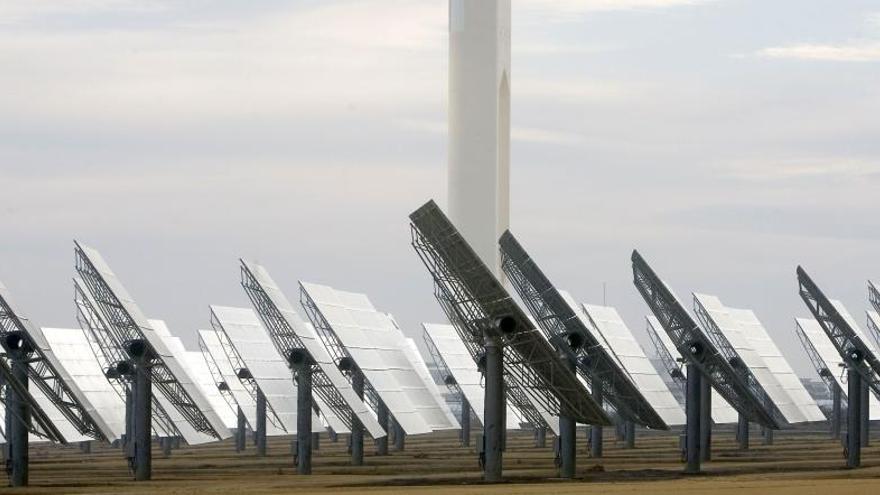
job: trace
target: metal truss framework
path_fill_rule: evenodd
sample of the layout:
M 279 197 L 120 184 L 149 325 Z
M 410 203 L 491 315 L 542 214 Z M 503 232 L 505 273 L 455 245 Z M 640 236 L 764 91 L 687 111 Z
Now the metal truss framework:
M 647 333 L 656 351 L 656 355 L 661 361 L 672 379 L 679 387 L 683 396 L 687 395 L 687 382 L 685 372 L 683 369 L 684 363 L 679 362 L 674 358 L 653 326 L 646 319 L 646 327 Z
M 880 328 L 878 325 L 872 318 L 868 317 L 867 320 L 867 327 L 878 348 L 880 348 Z
M 242 358 L 239 352 L 232 343 L 225 331 L 222 324 L 212 310 L 211 315 L 210 323 L 216 334 L 223 350 L 243 386 L 254 401 L 257 402 L 260 391 L 259 385 L 256 380 L 250 373 L 246 364 Z M 267 418 L 274 426 L 283 431 L 290 433 L 285 426 L 269 401 L 266 399 Z
M 132 389 L 132 376 L 121 374 L 117 368 L 118 363 L 128 362 L 128 358 L 120 343 L 115 340 L 115 336 L 109 330 L 102 317 L 95 308 L 95 304 L 82 279 L 74 278 L 74 298 L 77 311 L 77 320 L 80 327 L 85 333 L 89 344 L 97 361 L 109 383 L 124 402 Z M 153 414 L 152 419 L 157 424 L 152 427 L 158 432 L 164 432 L 168 435 L 174 437 L 182 436 L 155 395 L 151 399 Z
M 877 313 L 880 313 L 880 290 L 877 289 L 871 281 L 868 281 L 868 285 L 869 301 Z M 877 326 L 880 322 L 876 322 L 870 317 L 866 319 L 868 327 L 874 339 L 878 349 L 880 349 L 880 327 Z
M 148 364 L 152 382 L 195 430 L 218 439 L 220 435 L 183 386 L 172 373 L 162 358 L 155 352 L 138 323 L 95 266 L 79 243 L 75 243 L 76 269 L 103 318 L 109 333 L 113 335 L 116 342 L 124 349 L 124 343 L 141 341 L 147 346 L 150 359 Z
M 306 349 L 302 341 L 275 303 L 243 261 L 241 261 L 241 284 L 261 320 L 268 331 L 277 350 L 285 359 L 289 358 L 292 352 Z M 353 412 L 351 408 L 326 374 L 312 357 L 311 373 L 312 377 L 312 389 L 349 429 L 353 427 L 352 420 Z
M 779 425 L 787 425 L 787 420 L 749 368 L 742 359 L 706 309 L 695 295 L 693 309 L 698 319 L 720 354 L 740 376 L 755 396 L 765 407 Z
M 505 358 L 503 371 L 504 383 L 504 391 L 509 403 L 515 406 L 521 413 L 524 419 L 535 428 L 549 430 L 550 426 L 540 412 L 529 399 L 522 387 L 517 381 L 516 377 L 508 368 L 508 360 Z M 464 344 L 472 358 L 478 364 L 478 368 L 485 376 L 485 373 L 480 364 L 484 357 L 482 340 L 478 341 L 470 341 L 462 330 L 468 326 L 460 320 L 458 315 L 453 309 L 453 305 L 446 297 L 443 288 L 435 281 L 434 288 L 434 294 L 439 304 Z
M 874 394 L 880 396 L 880 362 L 867 345 L 858 335 L 802 267 L 797 267 L 800 294 L 806 305 L 840 354 L 847 367 L 856 370 Z
M 577 370 L 593 389 L 600 388 L 604 399 L 611 403 L 621 419 L 656 429 L 667 430 L 668 426 L 641 393 L 621 366 L 617 357 L 608 352 L 551 282 L 510 231 L 506 231 L 500 239 L 502 269 L 549 340 L 556 348 L 567 355 L 576 365 Z M 578 341 L 574 347 L 570 344 L 574 341 Z
M 447 389 L 462 401 L 464 395 L 460 387 L 453 376 L 449 367 L 443 358 L 429 334 L 426 330 L 423 334 L 423 340 L 431 357 L 432 361 L 436 368 L 441 374 L 441 378 Z
M 588 394 L 575 375 L 568 370 L 555 351 L 539 332 L 436 204 L 432 200 L 411 215 L 412 245 L 435 281 L 435 295 L 474 359 L 479 362 L 485 334 L 495 335 L 496 318 L 514 318 L 516 331 L 504 337 L 504 365 L 507 388 L 516 383 L 523 392 L 534 391 L 530 395 L 547 411 L 555 415 L 567 415 L 581 423 L 597 425 L 610 425 L 611 421 L 599 405 Z
M 300 287 L 300 303 L 304 309 L 307 317 L 312 324 L 325 347 L 338 367 L 346 360 L 351 363 L 356 363 L 318 307 L 304 288 Z M 374 411 L 378 411 L 382 400 L 378 393 L 365 375 L 363 381 L 364 398 Z M 353 373 L 342 373 L 351 384 L 353 378 Z
M 831 393 L 838 387 L 832 371 L 825 362 L 798 322 L 796 322 L 796 333 L 816 372 L 828 388 Z
M 880 312 L 880 292 L 874 284 L 870 281 L 868 281 L 868 285 L 869 299 L 870 302 L 877 312 Z
M 780 429 L 781 425 L 749 386 L 724 358 L 667 287 L 637 251 L 633 251 L 632 258 L 634 284 L 683 357 L 696 366 L 702 374 L 731 405 L 751 421 L 772 429 Z
M 80 434 L 99 440 L 107 439 L 85 404 L 74 393 L 46 354 L 40 343 L 36 341 L 34 335 L 41 335 L 41 331 L 29 320 L 20 315 L 14 308 L 7 289 L 0 283 L 0 341 L 7 355 L 16 350 L 10 348 L 12 342 L 18 340 L 18 351 L 25 352 L 29 378 L 46 396 Z M 63 438 L 61 443 L 67 443 Z
M 222 374 L 219 367 L 210 352 L 206 344 L 200 334 L 198 341 L 199 348 L 206 363 L 214 383 L 224 400 L 230 408 L 238 414 L 239 407 Z
M 0 356 L 0 379 L 3 385 L 5 406 L 9 404 L 6 400 L 14 393 L 16 397 L 22 398 L 29 406 L 31 413 L 31 421 L 29 422 L 17 415 L 13 408 L 5 407 L 5 414 L 12 415 L 15 420 L 20 422 L 27 428 L 29 432 L 57 443 L 64 443 L 65 439 L 62 434 L 56 427 L 37 401 L 20 381 L 16 379 L 10 367 L 4 358 Z M 4 431 L 5 436 L 11 432 Z
M 106 327 L 90 301 L 85 288 L 80 285 L 84 282 L 78 279 L 74 279 L 74 300 L 77 311 L 76 317 L 80 328 L 84 330 L 87 336 L 87 340 L 98 363 L 108 381 L 119 396 L 124 402 L 131 387 L 130 379 L 118 372 L 117 365 L 128 360 L 124 351 L 119 347 Z

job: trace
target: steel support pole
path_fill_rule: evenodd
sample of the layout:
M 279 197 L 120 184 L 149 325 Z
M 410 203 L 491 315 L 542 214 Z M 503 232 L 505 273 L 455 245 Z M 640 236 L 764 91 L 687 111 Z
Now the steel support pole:
M 134 380 L 132 380 L 126 392 L 126 409 L 125 414 L 126 428 L 124 438 L 124 444 L 123 446 L 127 459 L 134 459 L 134 449 L 133 451 L 134 442 Z
M 461 446 L 468 447 L 470 446 L 470 432 L 471 426 L 470 422 L 471 416 L 471 409 L 468 401 L 462 394 L 461 401 L 461 408 L 460 423 L 461 427 L 460 438 Z
M 559 453 L 561 462 L 559 476 L 564 479 L 574 479 L 576 472 L 576 447 L 577 435 L 576 422 L 572 414 L 563 412 L 559 419 Z M 563 357 L 564 362 L 567 364 L 572 372 L 576 373 L 574 362 L 567 357 Z
M 835 383 L 832 392 L 833 400 L 833 404 L 831 422 L 831 437 L 834 439 L 840 439 L 842 427 L 842 391 L 840 386 Z
M 863 380 L 863 390 L 862 405 L 863 409 L 862 416 L 863 425 L 862 432 L 862 437 L 861 439 L 864 447 L 870 447 L 870 398 L 872 393 L 867 382 Z
M 858 468 L 861 464 L 861 437 L 862 422 L 861 417 L 863 410 L 861 405 L 862 393 L 862 380 L 858 370 L 851 368 L 848 371 L 848 403 L 847 440 L 846 444 L 847 450 L 847 468 Z
M 387 430 L 389 429 L 389 411 L 384 401 L 380 400 L 377 409 L 377 419 L 380 425 Z M 377 439 L 375 439 L 376 447 L 376 452 L 378 456 L 387 456 L 389 451 L 388 446 L 389 439 L 387 435 Z
M 559 426 L 560 430 L 559 443 L 561 465 L 560 466 L 559 477 L 565 479 L 574 479 L 576 472 L 576 442 L 577 438 L 576 423 L 573 417 L 569 415 L 561 415 L 559 419 Z
M 396 451 L 401 452 L 405 451 L 405 446 L 406 434 L 405 432 L 397 420 L 392 417 L 392 422 L 394 430 L 394 447 Z
M 749 450 L 749 436 L 750 432 L 749 427 L 749 422 L 747 417 L 740 413 L 738 417 L 737 433 L 737 437 L 738 445 L 739 449 L 744 451 Z
M 246 417 L 241 407 L 238 407 L 237 412 L 237 426 L 235 436 L 235 448 L 236 452 L 241 452 L 246 450 Z
M 151 479 L 152 455 L 152 429 L 151 425 L 152 389 L 152 380 L 150 366 L 150 357 L 146 355 L 147 351 L 143 342 L 138 341 L 130 344 L 129 348 L 133 349 L 135 370 L 134 383 L 133 411 L 134 431 L 133 435 L 134 467 L 136 481 L 146 481 Z
M 763 434 L 763 445 L 773 445 L 774 441 L 774 429 L 764 427 L 762 430 Z
M 364 458 L 363 442 L 364 438 L 364 429 L 357 416 L 352 413 L 351 442 L 351 462 L 353 466 L 363 466 Z M 362 399 L 364 395 L 364 376 L 360 370 L 354 370 L 352 373 L 352 387 L 356 394 Z
M 320 432 L 313 432 L 312 437 L 312 451 L 316 451 L 320 450 Z
M 2 376 L 0 376 L 0 402 L 3 408 L 8 411 L 9 404 L 4 393 L 7 389 L 5 386 L 5 382 Z M 3 428 L 3 432 L 8 435 L 11 434 L 10 423 L 10 414 L 6 413 Z M 8 457 L 6 450 L 6 444 L 3 444 L 3 446 L 0 450 L 0 464 L 5 466 L 5 462 Z
M 700 384 L 701 388 L 700 397 L 700 448 L 701 461 L 706 462 L 711 460 L 712 428 L 712 419 L 711 415 L 712 401 L 712 389 L 710 381 L 705 377 L 701 377 Z
M 20 396 L 9 387 L 8 395 L 11 399 L 11 410 L 16 412 L 12 414 L 7 410 L 7 417 L 14 415 L 11 424 L 11 435 L 7 440 L 9 444 L 11 467 L 9 471 L 9 486 L 14 487 L 28 486 L 29 480 L 29 459 L 28 455 L 29 443 L 29 436 L 28 425 L 31 420 L 31 409 L 25 398 Z M 10 354 L 13 377 L 18 380 L 26 390 L 29 382 L 27 373 L 28 367 L 27 356 L 14 350 Z
M 503 350 L 501 341 L 497 337 L 486 335 L 485 340 L 485 353 L 486 357 L 485 372 L 485 398 L 484 451 L 484 479 L 488 482 L 496 483 L 502 481 L 502 473 L 505 426 L 504 408 L 505 402 L 503 375 Z
M 591 425 L 590 432 L 590 437 L 591 457 L 596 459 L 603 457 L 603 430 L 602 426 L 595 425 Z M 592 390 L 592 395 L 596 403 L 601 406 L 604 400 L 602 386 L 594 386 Z
M 11 438 L 13 427 L 13 416 L 9 412 L 13 406 L 14 397 L 11 388 L 12 387 L 4 386 L 3 390 L 5 393 L 3 397 L 3 407 L 6 408 L 7 413 L 5 414 L 4 425 L 4 433 L 8 436 L 7 441 L 3 446 L 3 456 L 4 466 L 8 466 L 6 461 L 11 460 L 10 444 L 9 439 Z M 2 377 L 0 377 L 0 381 L 2 381 Z
M 297 396 L 297 473 L 301 475 L 309 475 L 312 471 L 312 425 L 313 391 L 312 365 L 311 360 L 307 360 L 296 368 L 296 379 L 298 387 Z
M 255 433 L 256 453 L 257 457 L 265 457 L 267 452 L 267 404 L 266 399 L 261 390 L 257 390 L 256 411 L 256 428 Z
M 547 432 L 546 428 L 539 427 L 534 430 L 534 442 L 536 448 L 546 448 L 546 442 Z
M 615 424 L 615 437 L 616 441 L 625 441 L 625 430 L 624 425 L 625 421 L 621 421 Z
M 629 449 L 634 449 L 635 447 L 636 434 L 635 431 L 635 426 L 634 422 L 630 421 L 626 421 L 623 426 L 624 426 L 624 448 Z
M 687 368 L 686 397 L 686 464 L 685 473 L 695 474 L 701 472 L 701 457 L 700 453 L 702 413 L 702 374 L 696 365 L 688 363 Z

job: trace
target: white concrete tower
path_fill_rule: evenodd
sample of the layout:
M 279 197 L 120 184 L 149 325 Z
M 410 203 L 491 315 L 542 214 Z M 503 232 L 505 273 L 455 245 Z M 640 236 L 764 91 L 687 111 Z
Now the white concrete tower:
M 511 14 L 511 0 L 450 0 L 449 17 L 450 36 L 449 65 L 449 127 L 448 200 L 450 217 L 487 265 L 501 276 L 498 238 L 509 226 L 510 110 Z

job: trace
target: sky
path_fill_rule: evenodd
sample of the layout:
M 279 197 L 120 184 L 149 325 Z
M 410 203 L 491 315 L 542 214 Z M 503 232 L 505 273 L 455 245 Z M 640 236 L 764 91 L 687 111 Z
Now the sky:
M 132 0 L 7 0 L 0 6 L 0 275 L 26 314 L 42 326 L 76 326 L 72 284 L 74 239 L 99 249 L 148 316 L 163 320 L 194 349 L 197 329 L 209 327 L 209 304 L 248 305 L 239 284 L 238 257 L 262 262 L 295 302 L 298 279 L 368 294 L 379 309 L 393 313 L 409 336 L 421 339 L 421 321 L 442 321 L 428 274 L 411 248 L 407 215 L 430 198 L 446 203 L 447 3 L 443 0 L 154 1 Z M 613 304 L 643 341 L 646 306 L 633 287 L 629 256 L 636 247 L 680 296 L 696 292 L 718 295 L 727 306 L 754 309 L 800 375 L 815 376 L 794 334 L 794 317 L 809 315 L 797 292 L 795 267 L 802 263 L 829 295 L 844 301 L 862 325 L 867 307 L 866 279 L 880 280 L 880 7 L 875 0 L 513 0 L 512 122 L 512 230 L 553 281 L 583 302 Z

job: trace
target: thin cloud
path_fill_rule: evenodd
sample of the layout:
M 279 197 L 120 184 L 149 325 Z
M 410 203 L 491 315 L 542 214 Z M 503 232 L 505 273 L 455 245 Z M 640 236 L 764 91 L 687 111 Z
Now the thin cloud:
M 865 16 L 864 23 L 869 34 L 865 35 L 858 34 L 853 38 L 844 42 L 830 43 L 795 43 L 786 45 L 763 48 L 754 54 L 763 58 L 837 62 L 873 62 L 880 61 L 880 40 L 875 34 L 880 35 L 880 13 L 872 13 Z
M 538 55 L 542 56 L 549 55 L 586 55 L 606 53 L 615 49 L 608 46 L 579 44 L 571 44 L 551 43 L 536 41 L 527 41 L 519 42 L 515 39 L 513 42 L 512 51 L 518 55 Z
M 628 99 L 637 93 L 634 84 L 618 81 L 577 79 L 573 78 L 552 80 L 544 78 L 522 78 L 512 80 L 512 93 L 515 98 L 521 98 L 539 101 L 552 101 L 566 103 L 598 103 Z
M 876 13 L 868 14 L 866 22 L 869 28 L 875 32 L 880 33 L 880 12 Z
M 757 55 L 764 58 L 783 59 L 791 59 L 840 62 L 873 62 L 880 61 L 880 42 L 872 41 L 857 41 L 844 44 L 798 44 L 765 48 L 758 51 Z
M 771 182 L 795 180 L 861 179 L 873 176 L 880 176 L 880 162 L 867 160 L 848 158 L 829 158 L 825 159 L 811 158 L 770 161 L 744 162 L 726 166 L 727 176 L 736 179 L 758 182 Z
M 251 15 L 246 20 L 214 19 L 181 30 L 179 25 L 159 25 L 133 30 L 81 27 L 48 33 L 35 29 L 0 34 L 0 61 L 6 70 L 0 75 L 0 84 L 18 90 L 0 95 L 0 108 L 15 120 L 42 122 L 106 122 L 154 126 L 157 122 L 196 123 L 253 116 L 346 114 L 353 107 L 369 107 L 375 114 L 436 99 L 443 87 L 436 61 L 441 55 L 445 33 L 445 8 L 437 3 L 366 0 L 354 3 L 330 3 Z M 40 9 L 18 12 L 21 17 L 37 16 Z M 96 3 L 94 10 L 123 2 Z M 70 57 L 70 53 L 89 53 L 89 57 Z
M 48 16 L 52 16 L 89 13 L 91 15 L 97 15 L 110 12 L 125 12 L 132 13 L 159 12 L 168 9 L 170 5 L 166 2 L 160 1 L 145 2 L 136 0 L 36 0 L 18 1 L 12 0 L 0 2 L 0 25 L 7 25 L 31 23 Z
M 533 10 L 548 13 L 569 15 L 574 14 L 584 14 L 596 12 L 651 10 L 687 6 L 694 6 L 709 3 L 715 0 L 521 0 L 516 3 L 515 7 L 519 9 Z
M 511 138 L 516 141 L 541 144 L 564 145 L 572 145 L 584 143 L 585 139 L 583 135 L 569 132 L 538 128 L 524 127 L 513 127 L 511 131 Z

